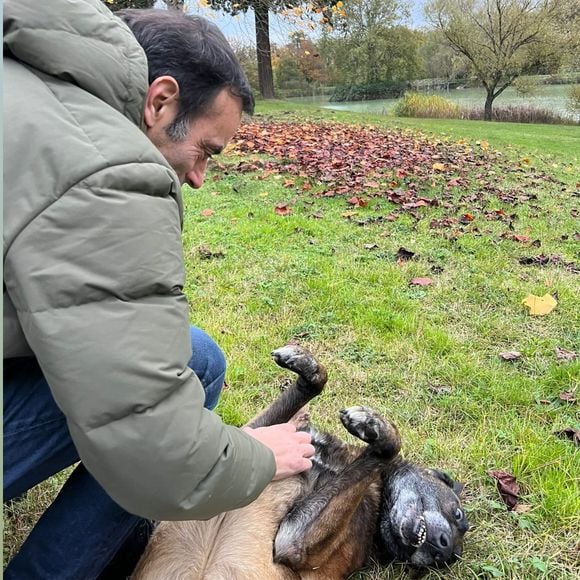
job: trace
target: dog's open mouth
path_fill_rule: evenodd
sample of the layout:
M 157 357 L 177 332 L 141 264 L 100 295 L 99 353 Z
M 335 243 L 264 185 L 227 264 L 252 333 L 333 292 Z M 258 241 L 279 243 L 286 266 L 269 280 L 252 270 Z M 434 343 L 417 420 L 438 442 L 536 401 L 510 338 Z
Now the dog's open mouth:
M 404 543 L 415 548 L 421 547 L 425 542 L 427 538 L 427 525 L 423 515 L 418 515 L 418 516 L 406 518 L 401 525 L 400 534 L 404 541 Z
M 414 547 L 418 547 L 422 546 L 425 541 L 427 537 L 427 528 L 424 516 L 419 516 L 414 525 L 413 532 L 410 543 Z

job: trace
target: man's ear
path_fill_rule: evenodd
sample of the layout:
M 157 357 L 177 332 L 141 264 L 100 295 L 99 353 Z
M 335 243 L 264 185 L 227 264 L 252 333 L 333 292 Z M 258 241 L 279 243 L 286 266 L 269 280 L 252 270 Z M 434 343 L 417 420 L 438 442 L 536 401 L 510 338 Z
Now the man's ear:
M 176 117 L 179 107 L 179 84 L 172 76 L 162 76 L 155 79 L 150 85 L 146 96 L 144 112 L 144 122 L 148 131 L 158 126 L 165 127 L 169 125 Z

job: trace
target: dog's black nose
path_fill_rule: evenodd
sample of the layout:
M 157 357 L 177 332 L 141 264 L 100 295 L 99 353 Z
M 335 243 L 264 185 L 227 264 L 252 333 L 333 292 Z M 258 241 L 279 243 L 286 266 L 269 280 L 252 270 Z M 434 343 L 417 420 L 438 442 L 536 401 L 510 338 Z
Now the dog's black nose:
M 440 551 L 445 553 L 451 545 L 451 539 L 448 533 L 442 532 L 440 535 L 435 537 L 434 542 L 435 545 Z

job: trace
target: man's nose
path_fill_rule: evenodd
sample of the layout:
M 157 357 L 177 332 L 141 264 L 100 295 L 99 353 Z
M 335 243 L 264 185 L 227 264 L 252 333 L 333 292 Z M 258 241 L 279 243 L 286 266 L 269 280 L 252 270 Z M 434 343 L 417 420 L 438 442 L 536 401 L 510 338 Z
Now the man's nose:
M 206 170 L 207 166 L 207 161 L 205 160 L 202 162 L 200 161 L 196 163 L 193 169 L 186 174 L 187 181 L 194 189 L 198 189 L 202 187 L 204 180 Z

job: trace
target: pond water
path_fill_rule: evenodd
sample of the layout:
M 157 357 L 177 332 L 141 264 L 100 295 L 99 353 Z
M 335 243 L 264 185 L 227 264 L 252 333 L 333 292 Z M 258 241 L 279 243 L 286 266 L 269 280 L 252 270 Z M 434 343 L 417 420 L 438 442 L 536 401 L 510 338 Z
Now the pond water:
M 520 96 L 515 89 L 509 87 L 494 101 L 494 105 L 529 105 L 538 108 L 551 110 L 580 122 L 580 114 L 574 114 L 567 110 L 569 99 L 568 95 L 572 85 L 545 85 L 538 88 L 534 96 Z M 389 114 L 398 99 L 391 99 L 332 103 L 328 101 L 328 97 L 305 97 L 293 100 L 318 104 L 328 109 L 380 114 Z M 453 89 L 449 91 L 436 91 L 431 94 L 436 94 L 453 101 L 464 107 L 484 106 L 486 94 L 484 88 L 467 88 L 465 89 Z

